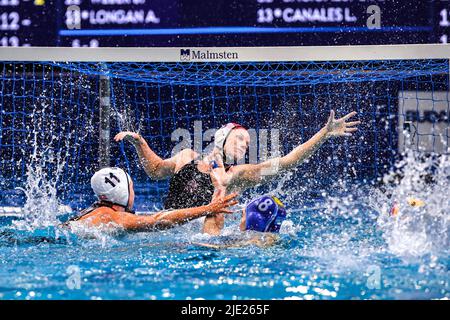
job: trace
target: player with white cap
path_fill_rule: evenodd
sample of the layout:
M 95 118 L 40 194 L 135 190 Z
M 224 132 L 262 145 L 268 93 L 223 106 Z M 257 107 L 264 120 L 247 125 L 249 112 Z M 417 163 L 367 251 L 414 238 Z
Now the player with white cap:
M 235 199 L 237 194 L 231 194 L 221 199 L 217 199 L 206 205 L 190 208 L 160 212 L 149 215 L 136 215 L 132 210 L 135 197 L 132 178 L 124 170 L 116 167 L 107 167 L 96 172 L 91 179 L 91 186 L 98 199 L 92 206 L 80 212 L 78 216 L 69 220 L 69 222 L 80 222 L 92 226 L 96 226 L 112 224 L 131 231 L 143 231 L 156 229 L 169 228 L 209 214 L 226 213 L 233 213 L 229 208 L 237 203 Z

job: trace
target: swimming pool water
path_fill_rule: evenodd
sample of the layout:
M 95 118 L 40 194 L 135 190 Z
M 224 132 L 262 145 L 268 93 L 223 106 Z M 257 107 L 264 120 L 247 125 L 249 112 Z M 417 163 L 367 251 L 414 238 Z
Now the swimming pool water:
M 237 217 L 228 222 L 222 238 L 212 239 L 200 233 L 201 221 L 195 221 L 181 227 L 161 232 L 151 232 L 123 235 L 98 234 L 92 239 L 86 239 L 75 233 L 60 234 L 54 226 L 29 230 L 21 230 L 12 224 L 11 219 L 0 218 L 0 299 L 290 299 L 436 299 L 449 298 L 449 256 L 446 247 L 434 248 L 419 254 L 399 254 L 385 238 L 385 230 L 380 226 L 378 213 L 356 202 L 343 216 L 340 210 L 321 207 L 311 210 L 292 211 L 289 219 L 283 226 L 279 242 L 274 246 L 267 248 L 251 246 L 241 248 L 213 249 L 198 246 L 198 242 L 220 242 L 232 236 L 237 237 Z

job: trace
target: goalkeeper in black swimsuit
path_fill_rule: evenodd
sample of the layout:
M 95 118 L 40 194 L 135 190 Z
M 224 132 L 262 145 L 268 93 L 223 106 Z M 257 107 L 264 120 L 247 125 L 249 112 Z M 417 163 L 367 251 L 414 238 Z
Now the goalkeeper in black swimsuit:
M 336 136 L 351 136 L 351 133 L 357 130 L 356 126 L 360 121 L 346 122 L 357 113 L 352 112 L 339 119 L 335 119 L 333 109 L 325 126 L 306 142 L 298 146 L 285 156 L 275 158 L 256 164 L 249 164 L 227 165 L 223 159 L 230 159 L 234 163 L 244 158 L 250 142 L 250 135 L 244 127 L 234 123 L 229 123 L 217 131 L 215 135 L 215 146 L 212 152 L 203 158 L 193 150 L 188 148 L 184 149 L 168 159 L 162 159 L 152 150 L 144 139 L 139 134 L 131 132 L 121 132 L 115 136 L 115 140 L 120 141 L 125 139 L 131 142 L 135 147 L 141 162 L 148 176 L 156 180 L 171 178 L 168 193 L 164 203 L 165 209 L 177 209 L 204 205 L 209 203 L 214 197 L 221 197 L 231 192 L 239 192 L 275 177 L 278 173 L 298 166 L 321 146 L 328 138 Z M 216 235 L 222 230 L 224 221 L 224 214 L 216 214 L 205 217 L 203 232 Z

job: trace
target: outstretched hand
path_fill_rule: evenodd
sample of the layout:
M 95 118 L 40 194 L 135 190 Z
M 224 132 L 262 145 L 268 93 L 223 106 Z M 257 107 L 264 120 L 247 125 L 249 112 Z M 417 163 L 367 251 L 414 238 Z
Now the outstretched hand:
M 226 213 L 230 214 L 234 212 L 228 208 L 237 204 L 238 202 L 235 198 L 239 195 L 236 193 L 232 193 L 223 197 L 217 197 L 208 205 L 209 209 L 209 212 L 214 214 L 219 213 Z
M 139 144 L 141 140 L 141 136 L 137 133 L 128 131 L 124 131 L 119 133 L 114 137 L 114 139 L 117 143 L 118 142 L 122 140 L 126 140 L 135 145 Z
M 353 132 L 357 131 L 357 125 L 361 123 L 361 121 L 355 121 L 345 122 L 350 118 L 357 114 L 356 112 L 352 112 L 338 119 L 335 119 L 335 114 L 334 110 L 331 110 L 327 123 L 325 127 L 327 131 L 327 136 L 347 136 L 345 137 L 351 136 Z

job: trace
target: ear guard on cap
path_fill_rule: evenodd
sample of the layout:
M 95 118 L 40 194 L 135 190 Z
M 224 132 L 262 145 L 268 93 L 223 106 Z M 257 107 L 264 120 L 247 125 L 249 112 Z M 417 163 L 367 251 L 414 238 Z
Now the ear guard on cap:
M 280 229 L 282 223 L 286 217 L 286 212 L 285 207 L 281 201 L 277 198 L 273 196 L 268 196 L 266 195 L 254 200 L 248 204 L 245 210 L 246 214 L 246 230 L 252 230 L 262 232 L 271 232 L 278 233 Z

